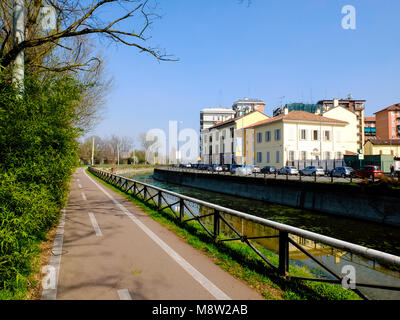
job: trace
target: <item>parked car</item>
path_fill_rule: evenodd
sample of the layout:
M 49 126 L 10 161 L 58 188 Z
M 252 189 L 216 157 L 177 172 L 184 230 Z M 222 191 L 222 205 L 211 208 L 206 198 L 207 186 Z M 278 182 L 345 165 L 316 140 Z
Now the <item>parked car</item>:
M 253 173 L 260 173 L 261 172 L 261 168 L 258 166 L 254 166 L 253 169 Z
M 261 173 L 272 174 L 270 173 L 275 173 L 276 169 L 274 166 L 266 166 L 261 169 Z
M 233 175 L 235 172 L 236 168 L 238 168 L 242 167 L 242 165 L 232 164 L 230 168 L 230 171 Z
M 229 170 L 229 166 L 224 164 L 225 165 L 221 165 L 224 172 L 230 171 Z
M 278 170 L 278 174 L 280 174 L 297 175 L 299 173 L 297 168 L 293 166 L 285 166 Z
M 250 175 L 254 172 L 253 171 L 254 166 L 248 165 L 243 165 L 245 166 L 236 167 L 235 172 L 235 174 L 240 175 Z
M 349 167 L 336 167 L 331 171 L 329 175 L 335 177 L 341 177 L 346 178 L 344 177 L 349 177 L 351 176 L 353 171 L 354 171 L 353 168 Z
M 199 170 L 207 170 L 208 169 L 208 165 L 204 164 L 200 164 L 197 168 Z
M 371 165 L 367 166 L 363 166 L 361 169 L 353 171 L 353 175 L 360 178 L 379 178 L 383 175 L 383 171 L 381 171 L 379 166 L 376 166 Z
M 213 171 L 218 172 L 222 172 L 223 170 L 223 166 L 221 165 L 213 165 Z
M 309 166 L 301 170 L 300 171 L 300 175 L 311 176 L 324 176 L 325 174 L 325 172 L 323 168 L 321 167 L 313 166 Z

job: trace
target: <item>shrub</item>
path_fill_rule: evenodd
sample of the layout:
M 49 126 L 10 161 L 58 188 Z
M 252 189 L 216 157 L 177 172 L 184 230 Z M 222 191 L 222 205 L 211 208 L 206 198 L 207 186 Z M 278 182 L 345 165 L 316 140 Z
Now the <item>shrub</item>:
M 75 115 L 75 109 L 83 88 L 76 80 L 67 76 L 49 76 L 45 79 L 27 77 L 24 96 L 19 98 L 15 90 L 4 74 L 0 74 L 0 298 L 22 298 L 26 290 L 27 280 L 32 271 L 32 260 L 38 253 L 38 243 L 44 239 L 47 231 L 57 223 L 68 193 L 68 185 L 73 169 L 77 164 L 77 138 L 81 131 L 72 125 Z

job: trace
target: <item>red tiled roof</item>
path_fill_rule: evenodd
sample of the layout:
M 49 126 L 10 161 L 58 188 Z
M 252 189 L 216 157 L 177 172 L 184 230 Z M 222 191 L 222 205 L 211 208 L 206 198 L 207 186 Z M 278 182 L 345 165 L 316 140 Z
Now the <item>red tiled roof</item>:
M 400 111 L 400 103 L 396 104 L 395 104 L 379 111 L 374 114 L 384 111 Z
M 321 123 L 333 123 L 348 124 L 348 122 L 347 122 L 318 115 L 304 111 L 293 111 L 285 115 L 280 115 L 269 119 L 263 120 L 246 127 L 246 129 L 249 128 L 255 127 L 266 124 L 276 122 L 282 120 L 287 120 L 308 121 Z
M 400 145 L 400 139 L 373 139 L 369 140 L 372 144 L 377 145 Z
M 254 110 L 256 111 L 253 111 L 241 116 L 229 119 L 222 122 L 217 123 L 213 126 L 207 129 L 213 129 L 219 127 L 219 126 L 227 124 L 233 122 L 242 118 L 253 113 L 258 112 L 267 117 L 266 115 L 258 110 Z

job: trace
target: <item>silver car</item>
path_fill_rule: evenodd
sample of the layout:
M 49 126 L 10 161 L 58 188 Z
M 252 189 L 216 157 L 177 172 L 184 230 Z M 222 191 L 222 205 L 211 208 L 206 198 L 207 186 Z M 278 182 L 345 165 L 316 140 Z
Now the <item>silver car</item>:
M 244 176 L 247 175 L 251 175 L 253 172 L 253 167 L 251 166 L 245 165 L 241 167 L 237 167 L 235 170 L 235 174 L 238 175 Z
M 301 175 L 310 176 L 324 176 L 325 174 L 325 172 L 323 168 L 321 167 L 313 166 L 309 166 L 299 171 Z
M 293 166 L 286 166 L 278 170 L 278 174 L 284 174 L 293 175 L 297 175 L 299 172 L 297 168 Z

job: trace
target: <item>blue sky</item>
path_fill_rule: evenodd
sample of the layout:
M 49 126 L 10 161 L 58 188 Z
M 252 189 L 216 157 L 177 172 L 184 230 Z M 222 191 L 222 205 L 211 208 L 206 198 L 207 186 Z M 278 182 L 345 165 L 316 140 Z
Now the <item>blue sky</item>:
M 392 104 L 400 102 L 400 18 L 400 1 L 396 0 L 252 0 L 251 5 L 241 4 L 236 0 L 158 0 L 158 11 L 163 17 L 156 21 L 148 32 L 151 37 L 149 45 L 164 48 L 166 52 L 180 58 L 178 62 L 158 62 L 150 55 L 122 45 L 105 47 L 103 51 L 108 61 L 108 71 L 116 83 L 107 100 L 105 119 L 90 134 L 105 136 L 113 134 L 134 137 L 153 128 L 167 129 L 169 120 L 182 121 L 179 128 L 199 128 L 199 111 L 207 107 L 223 106 L 230 107 L 237 98 L 251 97 L 264 100 L 267 105 L 264 113 L 271 115 L 272 109 L 280 103 L 280 97 L 285 96 L 283 103 L 300 102 L 316 102 L 321 99 L 338 97 L 343 98 L 350 93 L 357 99 L 366 99 L 366 116 Z M 346 5 L 353 5 L 356 10 L 357 23 L 355 31 L 342 29 L 342 7 Z

